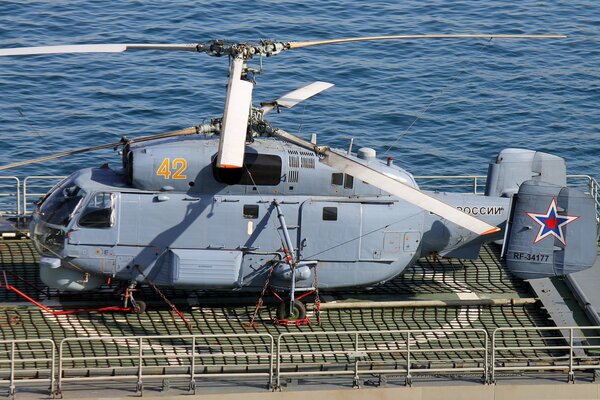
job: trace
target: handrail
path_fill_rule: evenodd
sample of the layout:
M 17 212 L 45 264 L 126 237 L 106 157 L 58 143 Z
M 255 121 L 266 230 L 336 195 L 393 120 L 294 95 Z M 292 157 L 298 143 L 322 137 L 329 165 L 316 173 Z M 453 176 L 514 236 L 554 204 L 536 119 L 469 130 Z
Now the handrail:
M 567 370 L 567 382 L 574 382 L 576 370 L 600 370 L 600 356 L 596 355 L 600 350 L 600 326 L 569 326 L 567 327 L 503 327 L 495 329 L 492 335 L 491 348 L 491 381 L 495 383 L 497 372 L 503 371 L 524 371 Z M 516 359 L 514 353 L 503 356 L 503 352 L 512 352 L 517 351 L 522 355 Z M 536 354 L 544 351 L 543 357 Z M 530 336 L 528 332 L 538 333 Z M 555 334 L 550 337 L 547 333 Z
M 596 214 L 598 222 L 600 223 L 600 185 L 596 179 L 589 175 L 568 175 L 568 178 L 573 179 L 583 179 L 587 181 L 585 185 L 588 189 L 588 193 L 591 195 L 595 202 L 596 210 Z
M 56 380 L 55 376 L 56 364 L 56 349 L 55 342 L 50 339 L 16 339 L 14 340 L 0 340 L 0 347 L 7 347 L 11 349 L 5 352 L 0 349 L 0 372 L 4 371 L 4 365 L 8 365 L 8 379 L 4 379 L 4 374 L 0 375 L 0 383 L 7 381 L 9 385 L 8 396 L 15 396 L 16 384 L 50 381 L 50 393 L 54 393 Z M 37 368 L 38 363 L 44 363 L 49 366 L 46 368 Z M 33 377 L 27 377 L 23 374 L 30 371 Z M 30 367 L 31 364 L 36 365 L 35 370 Z M 20 373 L 22 377 L 17 377 L 16 372 Z M 42 354 L 42 357 L 37 357 L 37 354 Z M 6 359 L 1 355 L 7 355 Z M 44 346 L 49 344 L 49 348 Z
M 21 215 L 21 182 L 19 178 L 15 176 L 0 176 L 0 180 L 9 180 L 15 182 L 8 186 L 0 185 L 0 200 L 7 198 L 9 199 L 14 197 L 15 201 L 5 205 L 8 206 L 16 206 L 16 210 L 13 208 L 13 210 L 1 210 L 0 214 Z M 9 188 L 15 188 L 7 193 L 1 190 L 8 187 Z
M 23 201 L 22 208 L 25 215 L 28 213 L 27 209 L 28 201 L 28 197 L 36 196 L 40 197 L 44 195 L 53 187 L 56 182 L 52 184 L 47 183 L 43 185 L 30 185 L 29 182 L 31 180 L 43 180 L 45 181 L 50 180 L 55 181 L 66 178 L 63 176 L 46 175 L 48 176 L 27 176 L 23 181 L 23 196 L 22 194 Z M 29 193 L 28 188 L 32 187 L 37 188 L 42 188 L 47 189 L 42 193 Z
M 188 379 L 191 392 L 195 390 L 197 380 L 208 378 L 238 378 L 247 382 L 247 378 L 267 378 L 269 389 L 281 389 L 281 379 L 297 377 L 333 377 L 352 376 L 355 387 L 359 387 L 364 376 L 401 376 L 409 386 L 416 374 L 481 374 L 483 383 L 494 383 L 503 371 L 537 379 L 541 372 L 566 371 L 568 382 L 574 382 L 576 370 L 600 370 L 600 326 L 564 327 L 501 327 L 494 330 L 491 337 L 485 329 L 441 329 L 307 332 L 286 332 L 279 335 L 276 342 L 271 334 L 222 334 L 76 337 L 62 339 L 58 347 L 52 339 L 20 339 L 0 341 L 0 384 L 9 383 L 9 393 L 14 395 L 16 384 L 48 381 L 53 393 L 61 394 L 66 382 L 133 380 L 139 393 L 143 391 L 144 381 L 151 379 Z
M 280 334 L 277 340 L 277 346 L 275 374 L 275 389 L 281 389 L 281 379 L 285 377 L 312 376 L 352 375 L 355 388 L 360 386 L 361 376 L 368 374 L 403 374 L 406 385 L 411 385 L 413 375 L 420 373 L 434 374 L 451 373 L 480 373 L 484 382 L 488 381 L 488 359 L 489 337 L 484 329 L 466 329 L 393 330 L 325 332 L 288 332 Z M 449 357 L 444 362 L 437 363 L 443 353 Z M 414 367 L 419 364 L 428 366 L 424 368 Z
M 57 392 L 62 393 L 64 382 L 79 382 L 105 380 L 136 380 L 136 392 L 142 393 L 145 379 L 188 378 L 190 391 L 195 391 L 196 379 L 207 378 L 261 377 L 268 378 L 269 388 L 273 382 L 274 350 L 274 338 L 269 334 L 255 334 L 164 335 L 111 337 L 113 336 L 64 338 L 59 345 Z M 76 356 L 69 353 L 70 346 L 76 342 L 78 351 L 90 347 L 98 341 L 103 343 L 90 355 Z M 84 373 L 80 376 L 73 376 L 75 371 L 85 370 L 91 367 L 95 372 L 93 376 Z M 88 367 L 88 363 L 98 361 L 104 366 Z M 205 368 L 203 373 L 198 372 L 198 367 Z M 207 372 L 211 367 L 215 370 Z
M 484 175 L 422 175 L 420 176 L 414 176 L 415 180 L 432 180 L 437 181 L 464 180 L 471 181 L 463 184 L 439 184 L 441 183 L 434 184 L 428 183 L 420 184 L 419 187 L 426 190 L 441 189 L 466 188 L 471 188 L 473 194 L 483 195 L 484 193 L 483 189 L 485 188 L 486 176 Z

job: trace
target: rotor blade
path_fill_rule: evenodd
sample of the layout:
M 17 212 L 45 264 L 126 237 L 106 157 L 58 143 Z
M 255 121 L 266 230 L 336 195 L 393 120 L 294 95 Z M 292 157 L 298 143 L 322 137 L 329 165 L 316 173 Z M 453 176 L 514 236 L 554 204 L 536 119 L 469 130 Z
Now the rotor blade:
M 229 80 L 223 118 L 223 128 L 221 132 L 217 160 L 217 168 L 241 168 L 243 164 L 245 143 L 252 99 L 253 83 L 246 80 L 242 79 L 242 73 L 244 66 L 244 60 L 240 58 L 233 58 L 231 64 Z
M 83 44 L 81 45 L 66 45 L 52 46 L 30 47 L 10 48 L 0 49 L 0 56 L 36 55 L 43 54 L 85 53 L 119 53 L 128 50 L 160 50 L 183 51 L 197 51 L 197 44 Z
M 328 149 L 322 162 L 341 172 L 343 172 L 372 185 L 413 204 L 442 217 L 479 235 L 497 232 L 500 229 L 467 214 L 419 190 L 405 184 L 394 178 L 362 164 L 346 156 Z
M 332 151 L 327 147 L 317 146 L 280 129 L 273 131 L 274 135 L 285 140 L 316 152 L 324 157 L 321 161 L 335 169 L 353 176 L 358 179 L 377 187 L 408 202 L 440 216 L 479 235 L 484 235 L 498 232 L 500 229 L 461 211 L 419 190 L 405 184 L 393 177 L 376 170 L 345 155 Z
M 67 150 L 67 151 L 55 154 L 17 162 L 0 166 L 0 170 L 6 170 L 19 167 L 43 162 L 55 159 L 62 158 L 83 153 L 96 151 L 109 148 L 112 148 L 123 144 L 125 142 L 121 141 L 106 144 L 83 148 Z M 208 132 L 204 129 L 204 125 L 199 127 L 191 127 L 176 131 L 154 135 L 133 139 L 129 142 L 132 143 L 141 142 L 151 140 L 179 136 L 195 134 L 201 132 Z
M 420 39 L 424 38 L 443 39 L 477 38 L 488 39 L 496 38 L 507 39 L 531 39 L 566 38 L 566 35 L 538 35 L 516 34 L 425 34 L 421 35 L 401 35 L 383 36 L 361 37 L 336 39 L 305 42 L 289 42 L 289 48 L 292 49 L 323 45 L 354 42 L 367 41 L 393 40 L 408 39 Z
M 234 44 L 217 41 L 193 44 L 137 44 L 133 43 L 125 44 L 92 44 L 27 47 L 0 49 L 0 56 L 36 55 L 44 54 L 81 53 L 117 53 L 129 50 L 157 50 L 180 51 L 202 52 L 212 56 L 233 55 L 239 54 L 240 49 L 250 50 L 250 53 L 244 55 L 247 59 L 251 58 L 253 54 L 274 55 L 284 50 L 331 44 L 366 41 L 412 39 L 432 38 L 443 39 L 477 38 L 488 39 L 496 38 L 503 39 L 530 39 L 565 38 L 565 35 L 539 35 L 517 34 L 423 34 L 421 35 L 403 35 L 360 37 L 304 42 L 273 42 L 257 44 Z
M 294 90 L 286 94 L 275 100 L 269 102 L 261 103 L 262 107 L 261 107 L 264 116 L 276 107 L 292 108 L 299 103 L 317 94 L 334 86 L 332 83 L 317 81 Z

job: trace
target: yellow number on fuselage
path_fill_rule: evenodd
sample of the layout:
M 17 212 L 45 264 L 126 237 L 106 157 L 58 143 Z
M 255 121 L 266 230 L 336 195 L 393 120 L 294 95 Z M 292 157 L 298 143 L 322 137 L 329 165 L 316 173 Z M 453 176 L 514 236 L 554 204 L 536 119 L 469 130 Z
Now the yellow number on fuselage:
M 171 170 L 175 171 L 172 176 L 172 179 L 186 179 L 188 176 L 183 174 L 187 167 L 187 160 L 182 158 L 173 159 L 172 163 L 170 162 L 170 158 L 165 158 L 162 162 L 157 170 L 156 174 L 163 177 L 165 179 L 171 179 Z
M 165 158 L 159 167 L 156 173 L 159 176 L 163 176 L 165 180 L 166 179 L 169 179 L 171 174 L 170 167 L 170 162 L 169 158 Z
M 176 179 L 186 179 L 188 175 L 183 175 L 183 172 L 186 170 L 187 166 L 187 162 L 185 159 L 181 158 L 175 158 L 172 163 L 172 168 L 176 170 L 171 178 Z

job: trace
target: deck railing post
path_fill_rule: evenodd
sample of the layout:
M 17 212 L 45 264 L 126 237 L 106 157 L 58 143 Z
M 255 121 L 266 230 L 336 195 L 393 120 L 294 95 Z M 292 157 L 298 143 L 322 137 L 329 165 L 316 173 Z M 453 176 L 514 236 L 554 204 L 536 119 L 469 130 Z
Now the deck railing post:
M 20 218 L 22 210 L 21 203 L 21 186 L 19 178 L 15 177 L 17 187 L 16 190 L 17 213 L 17 214 Z
M 280 334 L 278 337 L 277 341 L 276 356 L 276 370 L 275 375 L 276 381 L 275 386 L 272 390 L 281 390 L 280 379 L 281 357 L 281 343 L 283 335 L 284 334 Z
M 11 341 L 10 362 L 10 375 L 9 382 L 10 380 L 9 387 L 9 396 L 14 397 L 16 389 L 15 380 L 14 382 L 15 376 L 15 345 L 16 345 L 15 341 Z
M 268 387 L 270 390 L 273 389 L 273 385 L 274 363 L 274 357 L 276 356 L 274 344 L 274 338 L 270 335 L 269 334 L 269 339 L 270 343 L 269 348 L 269 387 Z
M 412 386 L 411 365 L 411 342 L 412 334 L 411 332 L 407 332 L 407 342 L 406 340 L 407 348 L 407 374 L 405 382 L 406 387 L 407 386 Z
M 141 395 L 142 395 L 143 391 L 143 383 L 142 379 L 143 369 L 143 337 L 138 337 L 138 347 L 139 345 L 138 354 L 138 379 L 136 388 L 136 392 Z
M 60 395 L 62 392 L 62 382 L 63 360 L 63 346 L 65 342 L 66 339 L 62 339 L 59 345 L 58 363 L 57 380 L 56 394 Z
M 568 382 L 574 383 L 574 369 L 573 371 L 574 362 L 573 358 L 574 354 L 574 350 L 573 339 L 574 329 L 570 327 L 569 332 L 569 367 L 568 378 Z
M 53 399 L 55 395 L 56 371 L 56 346 L 54 341 L 50 341 L 51 345 L 51 358 L 50 379 L 50 395 Z
M 359 357 L 360 359 L 359 350 L 359 334 L 357 331 L 354 338 L 355 342 L 354 351 L 355 362 L 354 371 L 354 378 L 353 387 L 356 388 L 360 388 L 359 372 Z
M 192 336 L 191 360 L 190 380 L 189 391 L 193 393 L 195 396 L 196 392 L 195 371 L 196 346 L 196 336 Z
M 489 365 L 490 367 L 489 360 L 489 336 L 486 330 L 484 333 L 484 384 L 490 384 Z

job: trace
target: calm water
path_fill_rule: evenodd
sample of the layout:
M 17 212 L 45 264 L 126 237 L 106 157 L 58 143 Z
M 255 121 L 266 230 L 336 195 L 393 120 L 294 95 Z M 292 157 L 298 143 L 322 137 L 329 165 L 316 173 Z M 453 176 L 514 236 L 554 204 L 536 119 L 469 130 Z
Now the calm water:
M 303 135 L 318 132 L 320 142 L 345 147 L 352 136 L 358 146 L 370 146 L 382 153 L 392 144 L 389 154 L 414 174 L 485 174 L 488 162 L 502 147 L 523 147 L 551 152 L 567 158 L 570 173 L 588 173 L 599 178 L 600 130 L 600 2 L 593 0 L 567 1 L 377 1 L 364 2 L 312 1 L 193 2 L 187 1 L 53 1 L 0 2 L 0 47 L 11 47 L 73 43 L 166 42 L 185 43 L 219 39 L 250 41 L 264 38 L 297 41 L 371 35 L 437 33 L 563 33 L 570 37 L 563 40 L 429 40 L 341 45 L 299 50 L 265 60 L 265 73 L 259 79 L 254 101 L 268 100 L 313 80 L 332 81 L 336 86 L 293 110 L 271 117 L 271 123 Z M 227 66 L 227 61 L 192 53 L 131 52 L 120 54 L 42 56 L 0 59 L 0 136 L 2 164 L 79 147 L 115 141 L 122 135 L 132 137 L 163 132 L 197 124 L 222 112 Z M 19 169 L 3 174 L 23 176 L 37 174 L 66 174 L 75 169 L 105 162 L 118 163 L 118 157 L 111 150 Z

